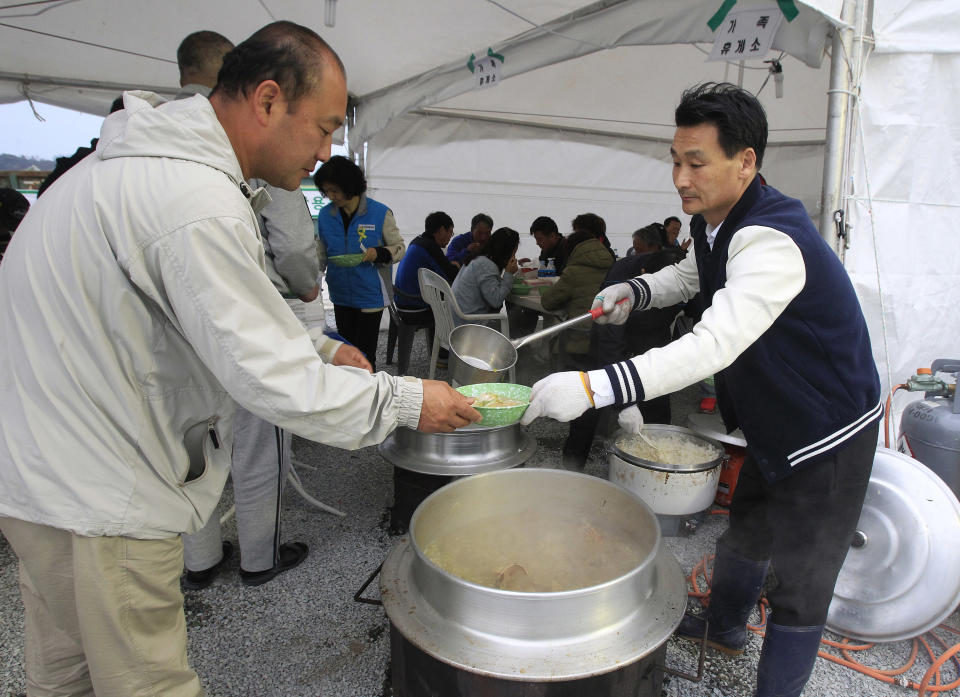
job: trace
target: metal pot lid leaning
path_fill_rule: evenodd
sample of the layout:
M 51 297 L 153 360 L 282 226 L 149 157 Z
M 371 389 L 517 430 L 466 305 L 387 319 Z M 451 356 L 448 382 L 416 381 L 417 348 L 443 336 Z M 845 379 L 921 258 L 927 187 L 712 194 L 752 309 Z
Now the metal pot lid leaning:
M 711 469 L 721 464 L 725 453 L 719 444 L 685 427 L 662 424 L 646 424 L 643 429 L 644 434 L 653 439 L 655 443 L 662 438 L 676 439 L 699 449 L 709 449 L 710 455 L 705 454 L 702 461 L 693 463 L 663 462 L 640 456 L 637 452 L 643 452 L 646 448 L 629 433 L 619 430 L 607 441 L 607 448 L 609 452 L 632 464 L 645 468 L 668 472 L 698 472 Z
M 707 413 L 694 412 L 687 416 L 687 426 L 694 431 L 716 441 L 744 448 L 748 445 L 742 432 L 739 428 L 728 434 L 719 412 Z
M 893 642 L 917 636 L 936 626 L 953 612 L 960 600 L 960 504 L 954 494 L 936 474 L 921 463 L 899 452 L 878 447 L 866 496 L 854 540 L 838 577 L 826 624 L 831 631 L 860 640 L 878 642 Z
M 443 662 L 477 674 L 519 681 L 563 681 L 603 674 L 642 659 L 664 643 L 678 624 L 686 607 L 686 584 L 680 565 L 661 543 L 656 520 L 649 508 L 633 494 L 599 478 L 573 472 L 539 469 L 512 469 L 478 475 L 453 482 L 428 497 L 415 512 L 410 534 L 389 553 L 379 576 L 384 607 L 394 627 L 416 647 Z M 601 533 L 617 531 L 637 540 L 641 563 L 601 583 L 554 592 L 509 590 L 469 581 L 440 567 L 424 551 L 437 541 L 435 533 L 458 535 L 458 524 L 467 522 L 469 531 L 490 521 L 510 526 L 511 534 L 502 538 L 497 531 L 482 535 L 470 549 L 488 547 L 499 554 L 503 543 L 508 557 L 514 553 L 512 535 L 516 533 L 528 543 L 542 540 L 532 529 L 552 529 L 568 512 L 579 526 Z M 541 519 L 540 525 L 512 525 L 513 511 Z M 537 558 L 547 564 L 558 556 L 546 550 Z M 565 569 L 557 565 L 558 578 L 567 578 Z M 569 536 L 558 533 L 567 545 Z M 463 545 L 451 544 L 450 549 L 460 549 Z M 531 567 L 531 579 L 539 573 Z

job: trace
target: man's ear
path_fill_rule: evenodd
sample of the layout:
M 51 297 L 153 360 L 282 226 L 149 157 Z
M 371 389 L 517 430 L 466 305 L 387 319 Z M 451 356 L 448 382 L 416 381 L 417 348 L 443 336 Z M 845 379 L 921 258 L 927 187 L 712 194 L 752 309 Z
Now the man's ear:
M 261 125 L 266 125 L 272 115 L 276 113 L 278 106 L 283 99 L 281 90 L 278 84 L 272 80 L 265 80 L 258 85 L 254 91 L 253 96 L 253 105 L 257 118 Z
M 741 174 L 745 176 L 752 176 L 756 170 L 757 159 L 755 150 L 751 147 L 747 147 L 742 151 Z

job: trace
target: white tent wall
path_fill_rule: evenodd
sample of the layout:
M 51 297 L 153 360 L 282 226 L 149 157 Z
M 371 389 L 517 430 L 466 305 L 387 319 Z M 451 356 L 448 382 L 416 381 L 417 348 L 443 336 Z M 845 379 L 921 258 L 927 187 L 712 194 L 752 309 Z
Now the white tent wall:
M 960 208 L 956 186 L 960 178 L 960 130 L 956 86 L 960 78 L 960 9 L 956 3 L 878 3 L 873 18 L 877 49 L 867 60 L 860 92 L 859 123 L 850 164 L 854 193 L 848 207 L 848 219 L 852 227 L 852 242 L 845 261 L 864 308 L 884 389 L 903 382 L 919 368 L 928 367 L 935 358 L 960 358 L 957 310 L 960 305 L 960 237 L 954 231 Z M 905 396 L 894 401 L 894 424 L 908 400 Z
M 372 196 L 392 207 L 406 240 L 421 232 L 423 219 L 430 211 L 443 210 L 453 217 L 458 233 L 466 230 L 473 215 L 482 211 L 491 215 L 497 227 L 505 225 L 521 231 L 521 256 L 536 258 L 539 252 L 527 232 L 533 219 L 543 214 L 554 218 L 563 233 L 570 232 L 570 221 L 579 213 L 594 212 L 605 219 L 612 246 L 625 255 L 633 230 L 671 215 L 679 216 L 687 229 L 688 216 L 683 214 L 672 182 L 669 142 L 588 134 L 573 134 L 552 129 L 447 117 L 408 115 L 397 120 L 369 141 L 366 162 Z M 819 202 L 823 145 L 770 146 L 763 169 L 765 176 L 802 200 L 813 217 Z

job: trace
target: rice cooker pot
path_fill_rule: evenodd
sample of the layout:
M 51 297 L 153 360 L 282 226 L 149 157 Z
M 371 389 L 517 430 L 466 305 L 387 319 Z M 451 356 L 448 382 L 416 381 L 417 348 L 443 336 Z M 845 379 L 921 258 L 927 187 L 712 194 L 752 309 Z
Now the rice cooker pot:
M 629 435 L 626 431 L 618 430 L 606 443 L 609 467 L 608 479 L 631 491 L 641 498 L 659 516 L 684 516 L 698 513 L 708 508 L 714 500 L 725 452 L 720 444 L 685 427 L 657 424 L 649 424 L 643 427 L 646 435 L 680 435 L 700 444 L 712 446 L 716 451 L 716 457 L 706 462 L 693 465 L 669 465 L 644 459 L 623 450 L 616 443 Z

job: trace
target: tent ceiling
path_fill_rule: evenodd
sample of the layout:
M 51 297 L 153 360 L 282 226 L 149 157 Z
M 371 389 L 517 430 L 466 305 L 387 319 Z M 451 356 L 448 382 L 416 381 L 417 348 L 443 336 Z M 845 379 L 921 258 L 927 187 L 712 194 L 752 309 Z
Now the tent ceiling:
M 738 67 L 729 63 L 706 63 L 703 53 L 710 45 L 670 45 L 666 46 L 629 46 L 592 54 L 516 76 L 493 90 L 471 91 L 426 108 L 427 113 L 464 116 L 643 138 L 669 140 L 673 134 L 673 109 L 682 89 L 705 80 L 738 82 Z M 759 95 L 770 119 L 770 142 L 823 142 L 826 111 L 826 94 L 829 82 L 828 63 L 815 70 L 788 56 L 782 61 L 784 72 L 784 99 L 777 98 L 773 79 L 764 84 L 769 74 L 762 63 L 751 62 L 744 71 L 742 86 Z
M 422 0 L 415 3 L 385 2 L 378 0 L 342 0 L 337 3 L 335 28 L 324 27 L 324 0 L 206 0 L 194 3 L 164 3 L 151 0 L 125 0 L 121 3 L 98 0 L 63 0 L 42 4 L 5 0 L 0 3 L 0 102 L 18 101 L 23 98 L 18 82 L 27 75 L 38 79 L 28 92 L 40 102 L 76 105 L 93 113 L 105 113 L 116 94 L 113 87 L 132 88 L 142 85 L 174 93 L 179 85 L 174 52 L 183 37 L 198 29 L 214 29 L 237 43 L 263 25 L 277 19 L 288 19 L 315 29 L 337 49 L 348 68 L 350 89 L 357 96 L 374 92 L 443 63 L 469 59 L 469 55 L 530 28 L 529 24 L 485 0 Z M 585 5 L 582 0 L 510 1 L 510 8 L 540 24 Z M 91 88 L 96 82 L 107 83 L 109 97 L 92 109 Z M 42 83 L 49 78 L 61 84 L 81 83 L 83 90 L 55 89 Z
M 159 3 L 149 0 L 52 0 L 43 4 L 0 0 L 0 102 L 20 101 L 25 93 L 35 100 L 103 115 L 119 91 L 142 86 L 170 96 L 178 87 L 175 50 L 182 37 L 198 29 L 213 29 L 238 42 L 267 22 L 283 18 L 313 27 L 335 47 L 347 66 L 349 87 L 359 107 L 358 136 L 369 137 L 398 115 L 416 108 L 430 108 L 447 113 L 649 138 L 669 137 L 672 105 L 681 88 L 705 79 L 737 79 L 737 71 L 728 64 L 706 62 L 705 51 L 711 36 L 705 22 L 716 8 L 699 0 L 550 0 L 424 0 L 390 4 L 377 0 L 339 0 L 334 28 L 323 27 L 324 0 L 207 0 L 201 3 Z M 819 64 L 829 18 L 836 14 L 839 0 L 814 0 L 800 5 L 801 14 L 786 31 L 784 22 L 775 45 L 799 57 L 784 60 L 788 100 L 774 100 L 772 80 L 761 97 L 771 111 L 772 141 L 822 141 L 826 70 L 806 67 Z M 506 54 L 505 73 L 508 77 L 496 89 L 473 91 L 466 63 L 471 54 L 483 55 L 489 46 Z M 745 72 L 743 85 L 755 91 L 767 75 L 756 60 Z M 598 47 L 627 43 L 677 44 L 654 46 L 624 46 L 600 51 Z M 760 0 L 740 0 L 737 6 L 774 4 Z M 816 97 L 810 101 L 796 96 L 808 91 Z M 547 25 L 561 36 L 532 25 Z

